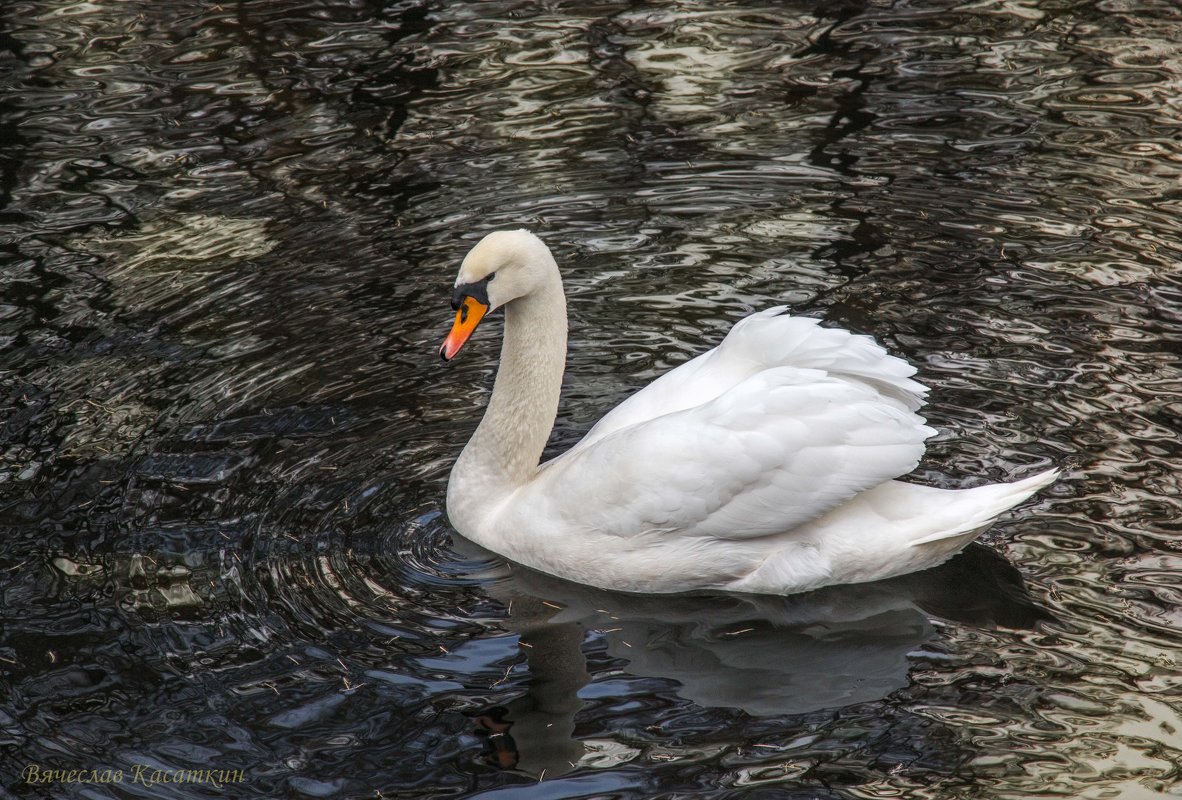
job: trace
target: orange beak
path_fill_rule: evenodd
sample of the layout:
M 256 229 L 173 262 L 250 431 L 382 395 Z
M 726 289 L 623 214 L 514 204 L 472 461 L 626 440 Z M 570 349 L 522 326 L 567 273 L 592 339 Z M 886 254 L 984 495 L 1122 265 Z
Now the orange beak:
M 452 360 L 472 334 L 490 307 L 471 297 L 465 297 L 456 314 L 452 329 L 442 344 L 439 355 L 446 361 Z

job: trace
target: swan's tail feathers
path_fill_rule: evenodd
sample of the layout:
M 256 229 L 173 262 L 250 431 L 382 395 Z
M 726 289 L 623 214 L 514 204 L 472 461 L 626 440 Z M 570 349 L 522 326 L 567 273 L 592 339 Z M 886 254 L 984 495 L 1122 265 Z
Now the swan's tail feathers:
M 1051 469 L 1018 481 L 1002 484 L 993 484 L 959 491 L 963 496 L 963 500 L 957 500 L 969 513 L 958 525 L 912 541 L 911 546 L 918 546 L 979 533 L 992 524 L 1000 514 L 1016 506 L 1056 480 L 1060 473 L 1058 469 Z

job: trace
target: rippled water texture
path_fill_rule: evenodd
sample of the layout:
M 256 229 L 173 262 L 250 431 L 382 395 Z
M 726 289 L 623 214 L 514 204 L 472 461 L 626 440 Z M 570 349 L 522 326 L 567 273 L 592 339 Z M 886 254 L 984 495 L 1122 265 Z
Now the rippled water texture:
M 1182 412 L 1182 12 L 1167 0 L 712 2 L 251 2 L 7 0 L 0 8 L 0 438 L 0 795 L 20 797 L 278 797 L 1131 798 L 1182 796 L 1182 570 L 1179 423 Z M 876 337 L 917 364 L 933 391 L 928 420 L 940 430 L 916 479 L 943 486 L 971 485 L 1061 464 L 1068 475 L 956 560 L 930 574 L 788 598 L 617 596 L 518 571 L 454 538 L 441 511 L 448 467 L 476 424 L 494 374 L 498 322 L 446 369 L 435 354 L 449 321 L 448 285 L 465 250 L 489 228 L 525 224 L 546 237 L 564 268 L 572 312 L 572 351 L 554 453 L 567 446 L 625 394 L 713 343 L 739 316 L 776 303 Z M 126 771 L 122 784 L 29 784 L 26 768 Z M 241 770 L 241 782 L 147 786 L 133 777 L 159 770 Z

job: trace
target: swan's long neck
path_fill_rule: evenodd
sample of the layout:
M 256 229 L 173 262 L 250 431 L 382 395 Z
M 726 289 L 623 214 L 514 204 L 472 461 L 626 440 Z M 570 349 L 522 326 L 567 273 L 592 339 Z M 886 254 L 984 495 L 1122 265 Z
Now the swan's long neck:
M 528 294 L 507 304 L 500 364 L 487 410 L 477 429 L 454 466 L 448 488 L 448 513 L 457 529 L 471 536 L 480 516 L 488 513 L 496 503 L 534 476 L 556 417 L 566 354 L 567 326 L 565 296 L 556 266 L 551 278 Z

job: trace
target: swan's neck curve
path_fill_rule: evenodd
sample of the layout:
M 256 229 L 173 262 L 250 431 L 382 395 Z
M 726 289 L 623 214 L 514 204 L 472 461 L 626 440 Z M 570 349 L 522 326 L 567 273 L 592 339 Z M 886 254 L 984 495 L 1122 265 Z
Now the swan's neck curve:
M 539 462 L 557 414 L 567 343 L 566 304 L 559 272 L 551 259 L 552 270 L 546 281 L 526 295 L 505 305 L 504 335 L 499 368 L 484 417 L 452 469 L 447 492 L 447 510 L 454 528 L 475 540 L 481 525 L 502 501 L 537 474 Z

